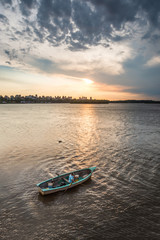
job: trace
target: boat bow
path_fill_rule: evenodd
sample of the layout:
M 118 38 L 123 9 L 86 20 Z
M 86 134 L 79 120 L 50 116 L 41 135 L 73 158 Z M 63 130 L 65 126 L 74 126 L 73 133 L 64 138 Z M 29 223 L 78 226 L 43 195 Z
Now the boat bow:
M 90 172 L 93 173 L 95 171 L 96 167 L 92 167 L 88 168 L 92 171 Z

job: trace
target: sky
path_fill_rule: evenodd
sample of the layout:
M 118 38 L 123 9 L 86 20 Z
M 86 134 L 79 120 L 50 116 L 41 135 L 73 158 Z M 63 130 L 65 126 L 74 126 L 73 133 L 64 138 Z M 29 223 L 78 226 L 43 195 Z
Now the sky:
M 81 96 L 92 97 L 98 99 L 120 100 L 131 99 L 145 99 L 160 100 L 160 0 L 46 0 L 0 0 L 0 95 L 14 95 L 19 94 L 24 95 L 67 96 L 72 96 L 77 98 Z

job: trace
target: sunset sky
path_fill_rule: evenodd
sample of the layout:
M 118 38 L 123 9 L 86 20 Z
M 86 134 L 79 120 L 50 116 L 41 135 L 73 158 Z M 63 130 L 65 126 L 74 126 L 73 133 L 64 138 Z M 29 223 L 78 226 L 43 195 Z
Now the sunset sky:
M 13 95 L 17 94 L 26 95 L 33 94 L 55 96 L 71 96 L 75 97 L 84 96 L 100 99 L 145 99 L 160 100 L 160 0 L 0 0 L 0 95 Z

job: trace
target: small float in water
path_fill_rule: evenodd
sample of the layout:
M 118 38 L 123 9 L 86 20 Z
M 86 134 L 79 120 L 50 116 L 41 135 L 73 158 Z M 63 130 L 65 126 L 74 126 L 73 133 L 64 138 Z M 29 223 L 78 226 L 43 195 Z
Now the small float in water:
M 51 178 L 43 182 L 37 184 L 38 189 L 39 191 L 42 195 L 46 195 L 54 193 L 59 191 L 63 191 L 71 188 L 81 184 L 85 182 L 91 178 L 92 174 L 96 168 L 97 167 L 89 167 L 91 168 L 87 168 L 71 172 L 60 175 L 56 176 L 58 177 Z M 70 183 L 69 180 L 69 176 L 72 172 L 74 176 L 74 182 Z

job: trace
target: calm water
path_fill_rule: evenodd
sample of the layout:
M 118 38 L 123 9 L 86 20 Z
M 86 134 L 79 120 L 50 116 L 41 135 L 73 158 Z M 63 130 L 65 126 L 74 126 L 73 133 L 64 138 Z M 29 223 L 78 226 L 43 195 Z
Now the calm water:
M 79 105 L 63 104 L 52 104 L 36 105 L 0 105 L 0 208 L 0 239 L 24 240 L 59 239 L 144 239 L 160 239 L 160 105 L 138 104 Z M 56 172 L 61 173 L 97 165 L 97 169 L 90 181 L 74 189 L 44 197 L 40 196 L 37 191 L 36 184 L 50 177 L 50 172 L 56 177 Z

